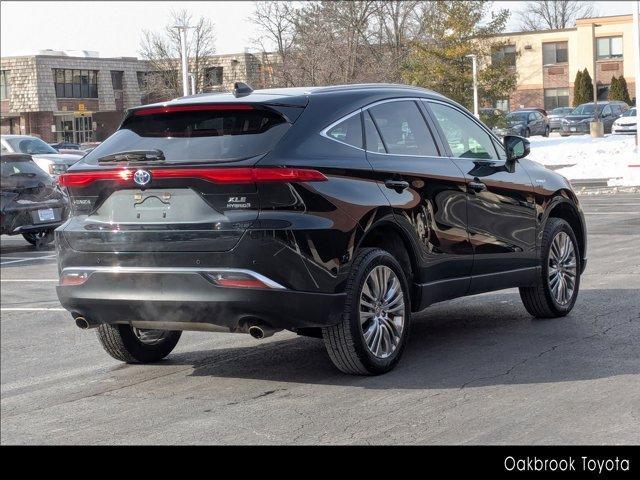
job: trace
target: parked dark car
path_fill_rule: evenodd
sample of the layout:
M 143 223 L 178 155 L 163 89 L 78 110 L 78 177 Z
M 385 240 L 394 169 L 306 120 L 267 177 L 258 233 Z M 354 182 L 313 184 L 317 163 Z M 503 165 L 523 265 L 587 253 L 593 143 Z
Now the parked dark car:
M 170 354 L 184 329 L 248 333 L 260 339 L 282 329 L 323 338 L 331 359 L 340 371 L 355 374 L 378 374 L 390 370 L 399 359 L 407 340 L 412 314 L 442 300 L 518 286 L 526 309 L 535 317 L 560 317 L 573 309 L 586 259 L 586 229 L 579 201 L 565 178 L 528 159 L 528 140 L 507 135 L 503 143 L 466 109 L 437 93 L 417 88 L 388 85 L 354 85 L 254 91 L 239 85 L 234 94 L 198 95 L 129 110 L 120 128 L 60 178 L 72 197 L 73 215 L 56 233 L 60 276 L 59 299 L 81 328 L 96 327 L 101 343 L 110 355 L 125 362 L 154 362 Z
M 599 101 L 596 108 L 593 102 L 582 104 L 575 108 L 571 114 L 564 117 L 562 121 L 562 126 L 561 135 L 566 136 L 574 134 L 586 134 L 590 133 L 590 124 L 596 117 L 603 123 L 604 133 L 611 133 L 612 126 L 615 120 L 630 108 L 625 102 L 619 101 Z
M 539 135 L 548 136 L 550 132 L 550 128 L 547 118 L 537 109 L 523 109 L 510 112 L 506 117 L 506 128 L 497 128 L 493 130 L 498 136 L 515 135 L 526 137 L 533 135 Z
M 69 209 L 68 199 L 56 182 L 39 167 L 30 156 L 21 154 L 3 154 L 0 158 L 1 170 L 0 174 L 1 188 L 0 204 L 1 220 L 1 234 L 13 235 L 22 234 L 26 241 L 37 247 L 50 243 L 53 239 L 53 230 L 66 220 Z
M 552 110 L 550 114 L 547 117 L 549 125 L 551 131 L 558 130 L 562 129 L 562 119 L 573 112 L 574 108 L 572 107 L 559 107 Z

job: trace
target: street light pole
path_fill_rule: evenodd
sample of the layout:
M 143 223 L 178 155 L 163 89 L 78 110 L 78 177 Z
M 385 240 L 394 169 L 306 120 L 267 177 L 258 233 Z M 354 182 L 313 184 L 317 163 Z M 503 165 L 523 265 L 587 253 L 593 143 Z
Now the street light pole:
M 184 97 L 189 95 L 189 76 L 188 69 L 187 46 L 187 29 L 191 27 L 184 25 L 178 25 L 173 28 L 178 29 L 180 34 L 182 74 L 183 93 Z
M 635 96 L 636 100 L 635 104 L 636 108 L 636 125 L 640 125 L 640 111 L 638 103 L 638 96 L 640 93 L 640 1 L 636 1 L 633 7 L 633 35 L 634 53 L 635 57 L 634 61 L 635 65 Z M 640 128 L 636 128 L 636 145 L 640 147 Z
M 470 54 L 465 56 L 472 59 L 473 88 L 474 98 L 474 116 L 479 119 L 478 96 L 477 73 L 477 56 L 474 54 Z

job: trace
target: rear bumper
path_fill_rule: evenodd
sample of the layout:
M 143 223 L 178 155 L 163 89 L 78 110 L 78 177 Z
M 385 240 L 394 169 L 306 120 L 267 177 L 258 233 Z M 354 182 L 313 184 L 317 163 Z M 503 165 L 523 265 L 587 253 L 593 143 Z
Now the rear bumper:
M 183 330 L 198 330 L 207 325 L 215 326 L 224 331 L 243 331 L 243 327 L 250 322 L 263 322 L 277 329 L 290 329 L 322 327 L 338 323 L 344 306 L 345 294 L 306 293 L 282 288 L 233 288 L 216 286 L 207 276 L 205 272 L 195 269 L 157 269 L 151 268 L 138 271 L 123 271 L 119 269 L 92 270 L 84 284 L 57 286 L 57 292 L 62 306 L 74 314 L 84 316 L 92 325 L 135 322 L 156 323 L 162 328 L 161 323 L 172 325 L 172 329 Z

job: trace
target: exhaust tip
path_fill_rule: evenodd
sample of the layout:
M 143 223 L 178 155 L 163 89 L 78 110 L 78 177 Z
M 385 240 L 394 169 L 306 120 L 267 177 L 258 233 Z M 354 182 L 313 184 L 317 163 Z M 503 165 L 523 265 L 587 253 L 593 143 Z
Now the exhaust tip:
M 249 328 L 249 333 L 253 338 L 257 339 L 261 339 L 265 338 L 265 332 L 260 326 L 254 325 L 250 327 Z
M 77 326 L 81 329 L 88 329 L 89 327 L 89 323 L 86 319 L 85 317 L 79 316 L 77 317 L 75 317 L 75 322 Z

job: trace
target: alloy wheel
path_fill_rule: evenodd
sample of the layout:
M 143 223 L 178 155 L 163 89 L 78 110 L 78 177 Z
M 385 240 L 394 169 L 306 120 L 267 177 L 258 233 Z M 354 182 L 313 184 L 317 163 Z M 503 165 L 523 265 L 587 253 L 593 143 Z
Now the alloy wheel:
M 401 282 L 392 269 L 383 265 L 377 265 L 368 275 L 363 285 L 360 297 L 359 313 L 360 317 L 360 323 L 365 342 L 370 352 L 378 358 L 387 358 L 396 350 L 400 342 L 405 323 L 405 311 L 404 296 Z
M 568 304 L 571 300 L 575 289 L 577 272 L 577 259 L 575 249 L 572 241 L 568 234 L 564 232 L 559 232 L 552 241 L 549 253 L 548 266 L 548 283 L 552 294 L 557 303 L 563 306 Z

